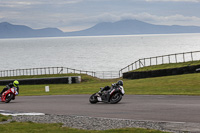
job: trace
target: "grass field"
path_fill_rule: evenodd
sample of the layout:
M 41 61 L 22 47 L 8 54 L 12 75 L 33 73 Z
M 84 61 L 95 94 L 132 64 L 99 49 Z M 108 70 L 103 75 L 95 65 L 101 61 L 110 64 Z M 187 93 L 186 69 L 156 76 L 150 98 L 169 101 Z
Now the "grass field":
M 156 65 L 144 67 L 134 70 L 132 71 L 148 71 L 157 70 L 164 69 L 177 68 L 189 66 L 200 65 L 200 61 L 188 61 L 190 62 L 176 63 L 164 64 L 160 65 Z
M 6 121 L 10 118 L 12 117 L 8 116 L 5 116 L 0 114 L 0 122 Z
M 141 94 L 160 95 L 158 94 L 167 95 L 200 95 L 200 73 L 195 73 L 193 74 L 189 74 L 170 76 L 152 78 L 138 79 L 131 80 L 123 79 L 124 83 L 124 88 L 126 92 L 126 94 Z M 28 95 L 60 95 L 83 94 L 91 94 L 99 90 L 100 87 L 103 87 L 109 85 L 109 86 L 113 83 L 118 82 L 116 81 L 120 79 L 103 80 L 89 76 L 85 74 L 58 74 L 56 75 L 43 75 L 29 76 L 7 77 L 0 77 L 0 80 L 9 79 L 13 79 L 36 78 L 54 77 L 71 76 L 81 76 L 82 80 L 83 81 L 79 84 L 46 84 L 51 87 L 50 88 L 50 92 L 46 93 L 44 89 L 46 85 L 20 85 L 20 94 L 21 96 Z M 154 66 L 144 67 L 137 70 L 138 71 L 142 71 L 162 69 L 174 68 L 195 65 L 200 65 L 200 61 L 191 61 L 193 62 L 176 63 L 166 64 Z M 0 86 L 3 89 L 4 86 Z
M 144 95 L 142 94 L 155 95 L 200 95 L 200 73 L 195 73 L 193 74 L 186 74 L 182 75 L 170 76 L 151 78 L 139 79 L 131 80 L 123 79 L 124 83 L 124 87 L 126 94 L 139 94 Z M 50 92 L 45 92 L 45 86 L 47 85 L 20 85 L 20 96 L 37 95 L 62 95 L 83 94 L 91 94 L 97 91 L 99 91 L 99 88 L 107 85 L 111 86 L 110 85 L 120 79 L 104 80 L 102 80 L 94 78 L 90 76 L 85 75 L 81 75 L 83 81 L 79 84 L 47 84 L 50 88 Z M 23 78 L 21 77 L 17 77 L 16 79 Z M 4 86 L 0 86 L 3 89 Z

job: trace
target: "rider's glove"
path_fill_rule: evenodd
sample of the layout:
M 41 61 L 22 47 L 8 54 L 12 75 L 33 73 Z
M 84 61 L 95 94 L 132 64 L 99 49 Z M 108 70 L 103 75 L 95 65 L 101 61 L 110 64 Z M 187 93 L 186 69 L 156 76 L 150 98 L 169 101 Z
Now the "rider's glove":
M 15 95 L 18 95 L 18 92 L 16 91 Z

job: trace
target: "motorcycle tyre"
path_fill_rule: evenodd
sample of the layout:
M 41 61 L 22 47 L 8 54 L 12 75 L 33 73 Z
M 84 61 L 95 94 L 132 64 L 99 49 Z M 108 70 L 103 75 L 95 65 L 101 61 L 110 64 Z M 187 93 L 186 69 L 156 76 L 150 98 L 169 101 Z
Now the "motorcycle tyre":
M 9 103 L 12 99 L 14 97 L 14 94 L 10 94 L 12 96 L 8 97 L 8 95 L 6 96 L 6 98 L 5 98 L 5 103 Z M 7 98 L 8 97 L 8 98 Z
M 99 101 L 98 100 L 96 96 L 95 97 L 96 93 L 92 95 L 91 95 L 89 99 L 89 100 L 91 104 L 95 104 Z
M 115 104 L 121 101 L 122 97 L 122 94 L 118 93 L 116 93 L 112 95 L 110 99 L 110 102 L 108 103 Z M 115 100 L 113 100 L 113 97 L 117 94 L 118 94 L 118 98 Z

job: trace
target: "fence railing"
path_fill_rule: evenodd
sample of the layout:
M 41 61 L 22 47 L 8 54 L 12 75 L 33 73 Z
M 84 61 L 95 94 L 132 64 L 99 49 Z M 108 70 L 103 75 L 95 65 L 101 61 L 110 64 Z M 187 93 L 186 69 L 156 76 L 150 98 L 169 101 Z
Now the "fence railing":
M 0 77 L 9 77 L 16 76 L 33 75 L 38 75 L 61 74 L 75 73 L 78 74 L 86 74 L 95 77 L 105 79 L 119 78 L 119 72 L 117 71 L 98 71 L 96 72 L 92 71 L 88 71 L 80 70 L 64 67 L 46 67 L 42 68 L 33 68 L 23 69 L 7 70 L 1 70 L 0 73 Z
M 95 77 L 97 77 L 101 79 L 110 79 L 119 78 L 120 77 L 119 72 L 120 71 L 99 71 L 95 72 Z
M 103 79 L 108 79 L 117 78 L 121 77 L 124 72 L 135 70 L 142 67 L 156 65 L 171 63 L 177 63 L 191 61 L 195 61 L 200 60 L 200 51 L 193 51 L 191 52 L 178 53 L 172 54 L 159 56 L 147 58 L 140 59 L 129 65 L 125 67 L 118 71 L 95 71 L 97 72 L 92 71 L 88 71 L 80 70 L 64 67 L 54 67 L 34 68 L 23 69 L 7 70 L 1 70 L 0 73 L 0 77 L 10 77 L 15 76 L 32 75 L 36 75 L 55 74 L 66 74 L 70 73 L 85 74 L 95 77 Z
M 190 52 L 178 53 L 172 54 L 159 56 L 147 58 L 140 59 L 129 65 L 123 68 L 119 71 L 119 75 L 122 76 L 123 73 L 126 72 L 138 69 L 142 67 L 156 65 L 172 63 L 178 63 L 190 61 L 195 61 L 200 60 L 200 51 L 194 51 Z
M 21 76 L 26 75 L 38 75 L 55 74 L 65 74 L 70 73 L 87 74 L 93 76 L 95 76 L 95 72 L 91 71 L 86 71 L 80 70 L 64 67 L 46 67 L 42 68 L 33 68 L 23 69 L 7 70 L 1 70 L 0 72 L 0 76 L 3 77 Z

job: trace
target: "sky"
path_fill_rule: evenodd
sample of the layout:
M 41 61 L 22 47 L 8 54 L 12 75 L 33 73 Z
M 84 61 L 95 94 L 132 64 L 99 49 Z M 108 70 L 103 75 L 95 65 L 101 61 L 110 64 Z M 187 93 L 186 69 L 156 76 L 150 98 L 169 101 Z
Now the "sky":
M 77 31 L 89 28 L 99 23 L 104 22 L 114 22 L 122 20 L 132 19 L 136 19 L 142 21 L 153 24 L 164 25 L 187 25 L 200 26 L 200 0 L 0 0 L 0 22 L 8 22 L 12 24 L 25 25 L 35 29 L 48 28 L 46 27 L 58 28 L 64 32 Z

